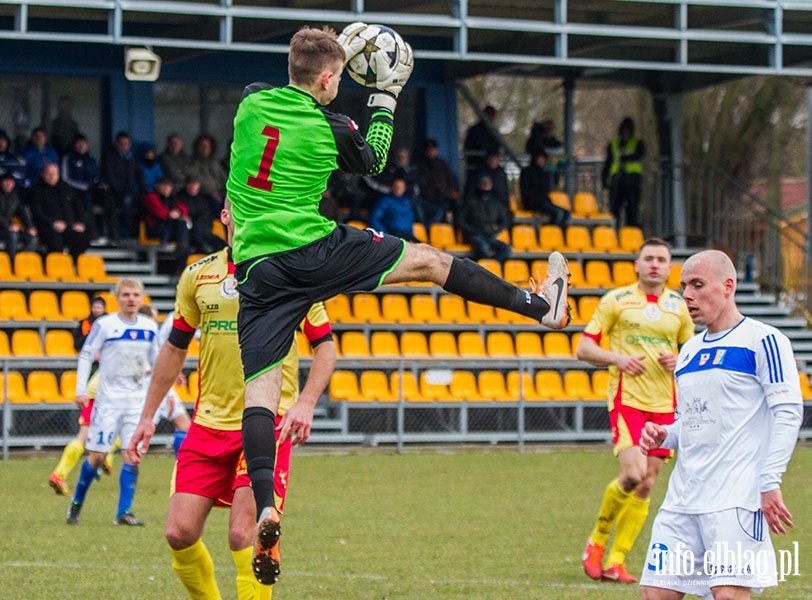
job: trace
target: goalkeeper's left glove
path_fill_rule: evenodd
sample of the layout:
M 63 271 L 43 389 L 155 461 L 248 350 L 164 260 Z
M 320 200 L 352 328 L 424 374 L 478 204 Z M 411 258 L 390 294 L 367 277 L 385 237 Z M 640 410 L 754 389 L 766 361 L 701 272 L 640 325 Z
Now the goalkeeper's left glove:
M 369 26 L 363 22 L 355 22 L 346 26 L 338 37 L 337 42 L 341 45 L 344 50 L 345 54 L 344 64 L 346 65 L 348 61 L 364 49 L 367 41 L 357 35 Z
M 414 65 L 413 53 L 410 45 L 400 38 L 397 42 L 398 50 L 398 56 L 394 65 L 390 66 L 388 54 L 383 50 L 378 50 L 370 56 L 370 64 L 376 74 L 376 86 L 381 92 L 371 94 L 367 106 L 385 108 L 394 113 L 396 106 L 396 101 L 399 94 L 411 75 Z

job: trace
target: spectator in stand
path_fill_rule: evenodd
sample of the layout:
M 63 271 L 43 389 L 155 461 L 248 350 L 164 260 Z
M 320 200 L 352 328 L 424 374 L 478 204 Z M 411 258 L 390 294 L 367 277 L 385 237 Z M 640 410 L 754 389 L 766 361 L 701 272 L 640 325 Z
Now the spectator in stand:
M 464 236 L 465 241 L 472 246 L 474 260 L 485 258 L 491 258 L 503 263 L 511 254 L 511 246 L 495 238 L 499 233 L 507 228 L 511 219 L 503 203 L 495 195 L 491 178 L 483 174 L 477 181 L 476 189 L 465 199 L 457 218 L 457 223 Z
M 391 185 L 395 178 L 402 178 L 406 185 L 406 195 L 412 198 L 416 198 L 421 195 L 420 180 L 420 174 L 416 167 L 411 164 L 410 153 L 407 148 L 399 148 L 395 153 L 393 163 L 394 173 L 389 183 L 391 193 Z
M 93 188 L 100 183 L 100 172 L 97 162 L 89 153 L 87 138 L 83 134 L 78 134 L 73 141 L 72 149 L 63 156 L 61 163 L 61 178 L 72 190 L 81 208 L 82 214 L 92 215 L 93 209 L 92 194 Z M 87 222 L 90 232 L 91 238 L 95 237 L 95 224 L 92 217 Z
M 532 156 L 530 164 L 520 172 L 520 188 L 522 203 L 525 210 L 533 211 L 550 216 L 550 223 L 558 226 L 565 231 L 570 221 L 570 212 L 565 209 L 554 204 L 549 197 L 550 187 L 550 177 L 546 168 L 547 154 L 542 150 L 538 150 L 536 154 Z
M 21 201 L 16 189 L 16 180 L 11 172 L 5 172 L 0 177 L 0 241 L 2 241 L 12 263 L 17 251 L 33 251 L 36 246 L 36 238 L 37 232 L 28 206 Z
M 501 146 L 498 136 L 496 126 L 494 122 L 497 114 L 497 108 L 487 104 L 483 110 L 484 117 L 466 131 L 463 148 L 466 161 L 466 171 L 468 177 L 473 177 L 473 173 L 484 163 L 485 156 L 490 153 L 498 153 Z
M 221 203 L 201 191 L 201 183 L 194 177 L 189 175 L 182 191 L 178 195 L 178 201 L 186 206 L 191 223 L 190 240 L 192 251 L 197 253 L 208 254 L 218 251 L 226 245 L 225 240 L 213 234 L 213 223 L 215 214 L 219 215 Z
M 640 205 L 643 167 L 642 160 L 645 155 L 645 146 L 643 140 L 636 135 L 634 121 L 627 116 L 622 121 L 619 127 L 618 134 L 611 139 L 606 149 L 606 159 L 602 172 L 602 179 L 603 187 L 609 189 L 610 210 L 615 218 L 616 228 L 621 226 L 621 214 L 624 213 L 626 226 L 640 227 Z
M 103 155 L 101 165 L 101 176 L 106 189 L 104 204 L 104 210 L 106 234 L 113 245 L 119 242 L 121 231 L 125 232 L 127 238 L 135 237 L 137 221 L 133 203 L 133 195 L 135 187 L 137 166 L 131 152 L 132 141 L 130 135 L 126 131 L 121 131 L 116 134 L 114 142 Z
M 171 133 L 167 138 L 166 143 L 166 147 L 159 157 L 159 162 L 165 176 L 171 177 L 173 184 L 173 188 L 176 193 L 180 191 L 184 186 L 190 165 L 190 159 L 183 149 L 183 138 L 177 133 Z
M 545 168 L 550 179 L 550 189 L 558 186 L 561 173 L 566 170 L 567 164 L 564 145 L 555 136 L 555 125 L 553 119 L 546 119 L 540 123 L 534 123 L 525 147 L 526 152 L 532 157 L 543 151 L 546 155 L 546 163 Z
M 203 134 L 196 138 L 193 144 L 193 155 L 188 174 L 195 177 L 200 183 L 202 192 L 211 196 L 222 203 L 225 193 L 227 174 L 216 158 L 216 152 L 217 148 L 215 139 L 211 135 Z
M 474 182 L 479 182 L 482 177 L 486 176 L 490 178 L 493 186 L 492 193 L 496 198 L 504 207 L 510 218 L 508 226 L 512 225 L 512 216 L 510 199 L 506 172 L 501 165 L 499 155 L 497 151 L 489 151 L 486 156 L 483 164 L 478 168 Z
M 415 165 L 420 177 L 420 196 L 415 199 L 415 206 L 416 218 L 429 230 L 431 224 L 437 222 L 446 222 L 448 211 L 457 208 L 457 199 L 459 195 L 453 175 L 449 166 L 443 159 L 439 158 L 439 148 L 436 140 L 428 139 L 425 145 L 423 155 L 416 159 Z
M 31 138 L 28 144 L 24 149 L 22 153 L 22 157 L 26 164 L 26 179 L 30 181 L 32 185 L 36 183 L 39 178 L 43 168 L 46 164 L 59 162 L 57 154 L 54 148 L 47 145 L 48 135 L 44 127 L 37 127 L 32 132 Z
M 51 143 L 60 158 L 61 158 L 72 149 L 75 139 L 80 133 L 78 125 L 72 115 L 73 105 L 73 101 L 70 96 L 64 95 L 59 98 L 57 105 L 57 114 L 51 123 Z
M 149 146 L 144 149 L 138 162 L 137 183 L 140 196 L 142 197 L 147 193 L 155 190 L 155 183 L 164 176 L 163 170 L 157 158 L 154 146 Z
M 90 215 L 82 212 L 83 208 L 76 199 L 72 189 L 60 178 L 59 167 L 54 162 L 43 166 L 40 179 L 30 190 L 29 201 L 40 241 L 45 245 L 47 252 L 62 252 L 67 248 L 74 260 L 90 246 L 90 233 L 87 225 Z
M 369 219 L 369 224 L 372 229 L 383 233 L 390 234 L 414 242 L 419 241 L 413 236 L 414 214 L 412 199 L 407 193 L 407 184 L 405 179 L 397 176 L 390 184 L 390 193 L 380 198 L 371 211 Z
M 11 173 L 14 177 L 17 184 L 17 188 L 21 190 L 30 187 L 30 182 L 26 177 L 26 164 L 24 159 L 19 155 L 10 150 L 10 138 L 5 130 L 0 129 L 0 174 L 5 173 Z
M 162 250 L 170 250 L 170 243 L 175 243 L 177 253 L 188 253 L 190 223 L 187 206 L 181 202 L 173 193 L 173 187 L 171 178 L 163 177 L 156 182 L 154 190 L 146 193 L 143 200 L 145 212 L 145 220 L 147 237 L 160 240 Z

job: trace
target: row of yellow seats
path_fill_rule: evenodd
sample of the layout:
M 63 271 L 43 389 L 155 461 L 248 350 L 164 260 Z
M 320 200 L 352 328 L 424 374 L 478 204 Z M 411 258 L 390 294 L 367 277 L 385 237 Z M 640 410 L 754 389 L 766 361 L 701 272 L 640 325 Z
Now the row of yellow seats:
M 383 323 L 418 324 L 495 324 L 500 323 L 523 324 L 534 324 L 534 320 L 509 311 L 466 301 L 456 295 L 440 295 L 436 302 L 432 296 L 427 294 L 415 294 L 409 297 L 403 294 L 385 294 L 379 299 L 375 294 L 361 293 L 353 296 L 351 301 L 346 295 L 340 295 L 327 300 L 325 304 L 331 322 L 352 324 Z M 573 324 L 586 324 L 591 318 L 600 299 L 595 296 L 583 296 L 579 298 L 571 297 L 570 301 Z
M 40 254 L 35 252 L 20 252 L 16 254 L 12 265 L 8 254 L 0 251 L 0 281 L 64 282 L 69 283 L 109 283 L 116 282 L 115 278 L 108 277 L 102 256 L 87 254 L 78 255 L 75 266 L 72 256 L 60 253 L 47 253 L 44 263 Z
M 417 378 L 410 370 L 403 373 L 402 391 L 404 400 L 413 402 L 440 401 L 504 401 L 515 402 L 522 396 L 528 401 L 580 400 L 596 401 L 605 400 L 608 381 L 608 372 L 604 370 L 594 371 L 591 377 L 585 370 L 567 370 L 563 376 L 557 371 L 547 370 L 537 371 L 534 377 L 527 372 L 510 371 L 506 375 L 499 371 L 485 370 L 477 374 L 466 370 L 456 370 L 451 373 L 450 383 L 438 383 L 432 380 L 431 371 L 423 371 Z M 362 372 L 359 379 L 353 371 L 339 370 L 332 375 L 330 387 L 330 400 L 357 402 L 395 402 L 400 396 L 401 384 L 399 371 L 388 376 L 382 371 L 371 370 Z
M 33 290 L 27 300 L 24 292 L 20 290 L 2 290 L 0 294 L 0 321 L 6 320 L 17 321 L 63 321 L 82 320 L 90 314 L 90 297 L 86 291 L 68 290 L 60 293 L 50 290 Z M 92 292 L 92 296 L 100 296 L 106 301 L 106 312 L 116 312 L 119 308 L 115 295 L 108 291 Z M 147 295 L 143 295 L 144 302 L 149 304 L 151 298 Z
M 406 358 L 430 357 L 437 358 L 489 358 L 504 359 L 527 358 L 569 358 L 574 356 L 576 347 L 583 334 L 578 332 L 571 337 L 563 332 L 550 332 L 541 334 L 534 332 L 518 332 L 514 338 L 508 332 L 489 332 L 484 339 L 478 332 L 464 331 L 456 336 L 449 332 L 434 332 L 426 334 L 419 331 L 405 331 L 398 336 L 392 331 L 374 331 L 368 340 L 364 333 L 356 331 L 348 331 L 341 334 L 338 349 L 340 355 L 345 357 Z
M 37 370 L 30 372 L 26 378 L 19 371 L 9 371 L 8 376 L 8 398 L 10 403 L 69 403 L 75 401 L 76 371 L 65 371 L 59 377 L 51 371 Z M 183 402 L 195 402 L 198 395 L 198 387 L 199 379 L 198 372 L 194 371 L 188 377 L 186 386 L 175 386 L 176 391 Z M 3 374 L 0 370 L 0 399 L 5 385 Z
M 605 219 L 612 219 L 612 214 L 601 210 L 595 195 L 589 192 L 579 192 L 574 195 L 571 202 L 568 193 L 558 190 L 552 190 L 548 195 L 553 203 L 567 210 L 571 211 L 573 217 L 580 218 Z M 519 211 L 518 216 L 533 216 L 534 213 L 527 211 Z
M 77 353 L 74 348 L 74 339 L 71 331 L 56 329 L 49 330 L 45 332 L 44 340 L 42 340 L 38 331 L 21 329 L 12 332 L 10 338 L 5 331 L 0 330 L 0 356 L 31 357 L 75 357 Z M 188 356 L 196 357 L 199 355 L 199 342 L 195 337 L 189 345 Z

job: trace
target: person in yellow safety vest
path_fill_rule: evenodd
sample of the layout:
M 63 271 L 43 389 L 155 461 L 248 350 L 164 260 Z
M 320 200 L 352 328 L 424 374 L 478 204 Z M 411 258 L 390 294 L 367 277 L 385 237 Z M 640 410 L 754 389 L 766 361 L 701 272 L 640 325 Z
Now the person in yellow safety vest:
M 620 229 L 621 225 L 640 227 L 640 209 L 642 174 L 642 160 L 645 154 L 645 144 L 635 133 L 634 121 L 627 116 L 622 121 L 619 127 L 618 134 L 611 139 L 607 147 L 606 159 L 602 172 L 602 178 L 603 186 L 609 190 L 610 212 L 614 215 L 616 227 Z M 624 220 L 621 224 L 621 212 L 624 212 Z

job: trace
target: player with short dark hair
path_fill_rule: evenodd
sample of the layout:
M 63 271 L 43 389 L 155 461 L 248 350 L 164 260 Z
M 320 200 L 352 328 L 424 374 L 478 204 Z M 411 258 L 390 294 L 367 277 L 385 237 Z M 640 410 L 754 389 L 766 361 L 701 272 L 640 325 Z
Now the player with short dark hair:
M 243 444 L 259 517 L 253 564 L 258 581 L 270 584 L 276 580 L 280 566 L 274 557 L 280 534 L 273 494 L 275 443 L 272 435 L 281 390 L 281 365 L 297 327 L 312 304 L 347 291 L 371 290 L 387 282 L 430 281 L 471 301 L 513 310 L 556 329 L 568 322 L 566 259 L 559 253 L 550 254 L 547 279 L 529 292 L 515 287 L 470 260 L 457 259 L 425 244 L 412 244 L 395 237 L 336 224 L 319 214 L 318 207 L 329 176 L 337 168 L 359 175 L 375 175 L 383 168 L 391 142 L 397 98 L 413 69 L 412 49 L 405 43 L 399 47 L 394 65 L 384 50 L 373 51 L 369 63 L 377 74 L 376 89 L 369 98 L 372 115 L 366 138 L 350 118 L 325 109 L 336 96 L 345 61 L 359 53 L 367 43 L 357 35 L 368 26 L 354 22 L 336 39 L 335 31 L 303 28 L 292 37 L 289 59 L 289 85 L 275 89 L 263 83 L 248 85 L 235 115 L 230 172 L 227 187 L 235 224 L 234 257 L 240 297 L 239 340 L 246 381 Z M 279 439 L 302 443 L 312 423 L 313 411 L 297 402 L 285 415 Z

